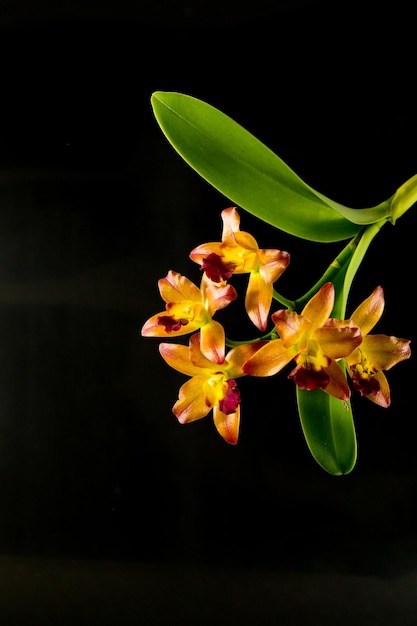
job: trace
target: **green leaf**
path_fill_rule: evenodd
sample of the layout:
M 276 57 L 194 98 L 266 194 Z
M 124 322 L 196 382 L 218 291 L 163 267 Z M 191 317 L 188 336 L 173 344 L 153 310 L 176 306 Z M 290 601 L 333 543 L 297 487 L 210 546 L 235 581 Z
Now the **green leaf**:
M 297 400 L 300 419 L 304 435 L 310 452 L 319 465 L 330 474 L 337 475 L 342 475 L 350 473 L 356 464 L 357 452 L 357 446 L 355 430 L 350 402 L 344 403 L 320 390 L 310 391 L 297 388 Z
M 395 224 L 396 220 L 400 217 L 417 202 L 417 175 L 415 175 L 398 188 L 392 199 L 390 210 L 391 217 L 390 218 L 392 224 Z
M 190 166 L 214 187 L 238 206 L 281 230 L 301 238 L 319 242 L 332 242 L 351 238 L 359 232 L 362 226 L 389 216 L 389 201 L 371 209 L 354 209 L 346 207 L 317 192 L 308 185 L 272 151 L 235 121 L 209 104 L 190 96 L 174 92 L 158 92 L 152 93 L 151 102 L 156 119 L 161 129 L 174 148 Z

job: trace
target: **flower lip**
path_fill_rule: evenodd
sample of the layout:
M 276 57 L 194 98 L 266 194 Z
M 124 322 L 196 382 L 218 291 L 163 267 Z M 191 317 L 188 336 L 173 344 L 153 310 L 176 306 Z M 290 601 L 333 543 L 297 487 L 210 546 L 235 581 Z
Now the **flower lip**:
M 232 262 L 225 262 L 220 255 L 213 252 L 203 258 L 200 269 L 205 272 L 209 279 L 216 283 L 220 283 L 230 279 L 236 266 L 236 264 Z
M 180 330 L 182 326 L 186 326 L 189 322 L 189 320 L 181 318 L 176 320 L 174 316 L 162 315 L 157 318 L 157 325 L 163 325 L 167 333 L 171 333 L 171 332 Z
M 219 407 L 222 413 L 229 415 L 235 413 L 240 402 L 240 393 L 238 388 L 234 379 L 229 379 L 226 381 L 227 387 L 224 397 L 219 401 Z

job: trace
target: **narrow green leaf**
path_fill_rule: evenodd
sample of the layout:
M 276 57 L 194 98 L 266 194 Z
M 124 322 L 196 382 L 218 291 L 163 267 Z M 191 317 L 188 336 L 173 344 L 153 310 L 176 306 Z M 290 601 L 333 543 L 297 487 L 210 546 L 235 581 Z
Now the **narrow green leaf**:
M 167 139 L 187 163 L 207 181 L 235 204 L 270 224 L 286 232 L 308 240 L 326 242 L 338 241 L 353 237 L 363 225 L 371 223 L 388 216 L 390 208 L 388 201 L 369 209 L 353 209 L 342 205 L 317 192 L 308 185 L 272 151 L 245 129 L 226 115 L 210 105 L 191 96 L 174 92 L 156 92 L 152 95 L 151 102 L 156 119 Z
M 300 419 L 304 435 L 309 449 L 313 457 L 321 467 L 329 473 L 335 475 L 341 475 L 350 473 L 356 464 L 357 452 L 357 445 L 352 410 L 349 402 L 345 404 L 341 401 L 320 390 L 308 391 L 297 388 L 297 400 Z

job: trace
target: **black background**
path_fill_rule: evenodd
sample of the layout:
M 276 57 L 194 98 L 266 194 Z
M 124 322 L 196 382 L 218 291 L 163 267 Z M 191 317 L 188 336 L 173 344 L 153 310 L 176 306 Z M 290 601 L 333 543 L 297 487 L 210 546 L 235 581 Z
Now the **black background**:
M 234 4 L 184 2 L 79 2 L 3 2 L 0 12 L 1 82 L 0 123 L 0 616 L 4 625 L 26 623 L 198 624 L 415 624 L 415 595 L 417 463 L 415 451 L 414 358 L 389 372 L 393 404 L 385 410 L 355 396 L 354 409 L 359 447 L 358 463 L 350 476 L 330 477 L 310 458 L 295 411 L 293 386 L 283 376 L 265 380 L 241 379 L 242 421 L 239 445 L 227 446 L 215 431 L 211 418 L 181 427 L 170 411 L 184 378 L 163 364 L 154 339 L 139 336 L 143 321 L 162 308 L 156 282 L 171 268 L 199 281 L 199 271 L 187 256 L 198 243 L 220 238 L 220 212 L 231 203 L 198 177 L 169 146 L 153 116 L 149 99 L 154 90 L 185 92 L 211 103 L 243 125 L 284 159 L 311 186 L 339 202 L 356 208 L 377 205 L 416 172 L 415 55 L 412 11 L 400 5 L 308 1 Z M 414 339 L 415 213 L 411 210 L 394 227 L 387 225 L 372 244 L 352 289 L 352 307 L 382 284 L 387 306 L 378 331 Z M 278 232 L 241 211 L 241 229 L 252 232 L 261 246 L 288 249 L 293 258 L 279 289 L 294 298 L 316 280 L 341 246 L 306 243 Z M 247 329 L 233 326 L 235 336 Z

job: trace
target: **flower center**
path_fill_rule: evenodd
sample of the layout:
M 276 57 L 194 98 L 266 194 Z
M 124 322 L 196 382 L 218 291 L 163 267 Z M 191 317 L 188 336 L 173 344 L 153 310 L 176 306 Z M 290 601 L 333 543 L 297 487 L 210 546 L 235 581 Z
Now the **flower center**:
M 190 301 L 184 301 L 177 303 L 169 303 L 166 305 L 167 315 L 163 315 L 159 316 L 157 321 L 158 325 L 163 325 L 167 333 L 180 330 L 182 326 L 186 325 L 197 318 L 202 315 L 202 306 Z
M 215 406 L 219 406 L 220 410 L 227 415 L 235 413 L 240 402 L 240 394 L 234 379 L 225 379 L 225 375 L 221 371 L 209 377 L 204 383 L 203 388 L 206 398 L 206 404 L 211 407 Z
M 362 357 L 361 362 L 351 367 L 350 370 L 354 389 L 359 392 L 363 396 L 371 395 L 376 396 L 380 389 L 380 382 L 375 378 L 376 370 L 369 366 L 366 358 L 365 358 L 361 352 Z
M 289 378 L 293 380 L 299 388 L 311 391 L 317 389 L 325 389 L 331 380 L 324 368 L 328 366 L 330 359 L 324 355 L 317 341 L 313 340 L 309 340 L 305 348 L 295 359 L 297 363 L 296 368 L 290 373 Z

